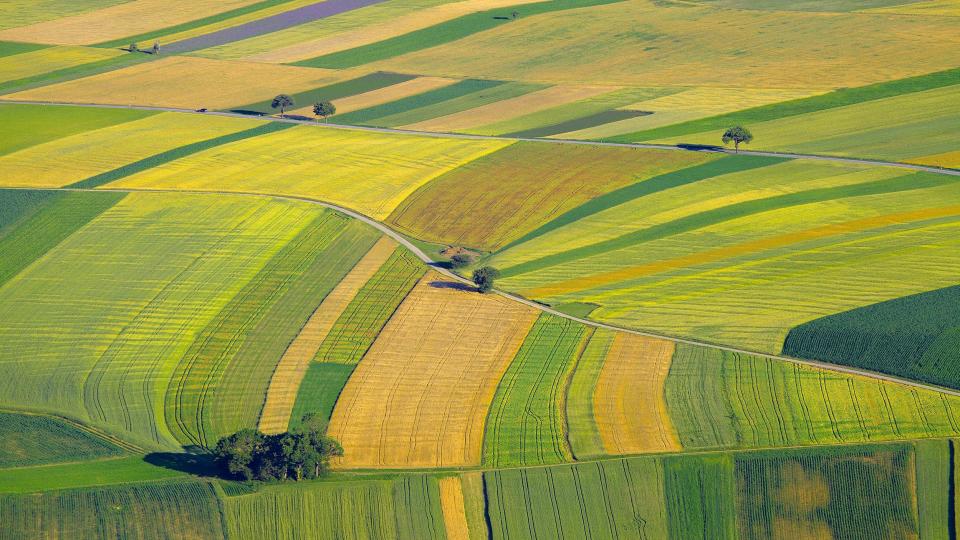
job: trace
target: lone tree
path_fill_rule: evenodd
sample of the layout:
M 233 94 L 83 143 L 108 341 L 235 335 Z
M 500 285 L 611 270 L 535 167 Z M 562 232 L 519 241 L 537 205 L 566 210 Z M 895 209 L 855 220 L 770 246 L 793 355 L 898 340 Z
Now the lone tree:
M 139 50 L 137 43 L 133 42 L 128 47 L 128 51 L 131 52 L 138 52 Z
M 725 146 L 732 141 L 735 145 L 735 150 L 738 154 L 740 144 L 742 143 L 747 144 L 752 141 L 753 137 L 749 130 L 741 126 L 735 126 L 727 129 L 722 136 L 722 141 Z
M 515 20 L 519 17 L 519 12 L 517 11 L 512 11 L 511 14 L 512 19 Z
M 490 291 L 493 287 L 494 281 L 500 274 L 499 270 L 493 267 L 487 266 L 474 270 L 472 277 L 472 282 L 476 285 L 479 292 L 486 293 Z
M 294 106 L 294 101 L 292 97 L 286 94 L 280 94 L 275 97 L 270 105 L 274 109 L 280 108 L 280 117 L 282 118 L 284 114 L 286 108 Z
M 314 104 L 313 109 L 314 116 L 323 117 L 325 123 L 328 117 L 334 115 L 336 111 L 336 108 L 332 102 L 326 101 L 322 101 Z
M 459 253 L 454 255 L 450 259 L 450 266 L 455 269 L 463 268 L 471 264 L 472 258 L 468 255 L 463 253 Z
M 151 50 L 152 50 L 152 54 L 157 55 L 159 55 L 160 51 L 160 47 L 158 42 L 154 42 L 154 43 Z

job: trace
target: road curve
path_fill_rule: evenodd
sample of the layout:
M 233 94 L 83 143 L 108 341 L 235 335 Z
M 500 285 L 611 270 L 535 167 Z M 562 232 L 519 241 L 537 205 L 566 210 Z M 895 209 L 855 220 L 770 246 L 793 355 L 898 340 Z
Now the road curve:
M 544 312 L 589 326 L 642 336 L 669 340 L 674 342 L 709 348 L 733 353 L 773 359 L 850 375 L 857 375 L 960 397 L 960 390 L 943 387 L 864 369 L 818 361 L 771 354 L 728 346 L 704 341 L 626 328 L 569 315 L 544 304 L 501 290 L 494 290 L 496 294 Z M 435 271 L 448 278 L 464 284 L 472 285 L 471 281 L 447 269 L 437 265 L 435 261 L 404 236 L 383 223 L 361 213 L 327 202 L 306 197 L 272 194 L 207 190 L 150 189 L 86 188 L 58 188 L 65 191 L 82 191 L 130 193 L 144 192 L 155 193 L 182 193 L 260 197 L 304 202 L 321 206 L 341 213 L 370 225 L 407 248 Z M 18 189 L 35 189 L 33 188 L 14 188 Z
M 954 169 L 890 161 L 855 158 L 816 154 L 742 150 L 737 152 L 719 147 L 688 147 L 664 144 L 607 142 L 591 140 L 536 138 L 525 138 L 411 130 L 392 128 L 321 123 L 314 120 L 293 118 L 259 117 L 246 114 L 221 111 L 213 111 L 201 113 L 191 109 L 134 105 L 121 105 L 15 100 L 0 97 L 0 103 L 82 107 L 117 109 L 129 109 L 211 115 L 252 119 L 259 118 L 272 121 L 314 126 L 319 128 L 360 131 L 443 138 L 478 140 L 520 141 L 543 143 L 669 150 L 693 152 L 732 154 L 814 160 L 852 164 L 859 164 L 900 168 L 918 171 L 955 176 L 960 176 L 960 169 Z

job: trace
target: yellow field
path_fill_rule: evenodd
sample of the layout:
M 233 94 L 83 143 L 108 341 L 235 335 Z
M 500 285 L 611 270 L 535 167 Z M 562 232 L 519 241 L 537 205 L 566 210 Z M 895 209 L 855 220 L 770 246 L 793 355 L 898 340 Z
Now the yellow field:
M 7 186 L 30 187 L 58 187 L 73 183 L 116 168 L 183 145 L 254 127 L 262 122 L 257 120 L 222 117 L 208 117 L 175 113 L 161 113 L 141 119 L 58 139 L 0 157 L 0 184 Z
M 11 81 L 57 70 L 106 59 L 127 53 L 117 50 L 81 47 L 53 47 L 10 56 L 0 57 L 0 82 Z
M 611 454 L 625 454 L 647 452 L 679 451 L 681 447 L 671 423 L 664 396 L 664 385 L 669 371 L 675 344 L 670 341 L 618 332 L 605 359 L 594 393 L 594 416 L 606 451 Z
M 428 27 L 475 12 L 505 6 L 536 2 L 542 0 L 464 0 L 420 10 L 354 30 L 301 42 L 245 57 L 244 60 L 273 63 L 290 63 L 360 46 L 379 41 Z
M 630 1 L 583 9 L 563 11 L 525 18 L 440 46 L 422 50 L 371 64 L 368 68 L 436 76 L 484 78 L 560 84 L 602 84 L 648 87 L 664 86 L 829 89 L 858 86 L 953 68 L 960 64 L 960 34 L 952 17 L 907 17 L 853 13 L 819 13 L 792 11 L 738 10 L 664 2 Z
M 324 299 L 281 358 L 271 379 L 262 413 L 259 422 L 259 429 L 265 433 L 278 433 L 286 431 L 302 380 L 313 358 L 332 326 L 363 285 L 370 279 L 395 250 L 397 243 L 383 236 L 332 291 Z
M 7 96 L 11 99 L 123 105 L 133 103 L 140 105 L 193 109 L 202 108 L 219 109 L 248 104 L 273 97 L 281 91 L 292 94 L 334 82 L 340 77 L 324 69 L 235 62 L 192 57 L 178 56 L 140 64 L 119 70 L 21 92 Z
M 611 123 L 591 128 L 555 135 L 559 138 L 578 138 L 589 139 L 607 137 L 720 114 L 778 102 L 807 97 L 822 92 L 812 89 L 789 89 L 694 87 L 680 92 L 657 98 L 636 103 L 621 109 L 653 112 L 654 114 Z
M 419 77 L 414 79 L 361 94 L 356 95 L 337 100 L 334 104 L 338 115 L 392 101 L 446 86 L 455 83 L 456 79 L 436 77 Z M 313 104 L 289 112 L 290 113 L 309 117 L 313 116 Z
M 937 154 L 908 159 L 904 161 L 911 163 L 941 167 L 956 168 L 960 167 L 960 150 L 956 150 Z
M 378 219 L 383 219 L 413 191 L 442 173 L 510 144 L 505 141 L 464 140 L 364 132 L 312 126 L 299 126 L 287 130 L 222 146 L 133 175 L 110 185 L 115 187 L 181 189 L 295 195 L 339 204 Z
M 149 0 L 134 0 L 99 10 L 7 30 L 0 32 L 0 40 L 71 45 L 92 44 L 121 38 L 175 25 L 251 4 L 258 0 L 195 0 L 191 1 Z
M 938 16 L 960 16 L 960 3 L 956 0 L 928 0 L 914 3 L 908 3 L 892 6 L 862 10 L 865 13 L 888 14 L 921 15 Z
M 470 536 L 465 510 L 461 481 L 459 477 L 444 477 L 439 480 L 440 498 L 446 532 L 447 540 L 469 540 Z
M 436 273 L 428 273 L 415 287 L 383 330 L 348 382 L 338 400 L 331 419 L 330 434 L 342 443 L 346 453 L 337 465 L 348 468 L 385 467 L 441 467 L 477 465 L 480 461 L 485 419 L 499 381 L 537 315 L 536 311 L 508 299 L 454 288 Z
M 409 129 L 446 132 L 459 131 L 509 119 L 522 114 L 527 114 L 603 94 L 617 89 L 616 87 L 600 86 L 555 86 L 509 99 L 492 103 L 457 113 L 427 120 L 401 127 Z

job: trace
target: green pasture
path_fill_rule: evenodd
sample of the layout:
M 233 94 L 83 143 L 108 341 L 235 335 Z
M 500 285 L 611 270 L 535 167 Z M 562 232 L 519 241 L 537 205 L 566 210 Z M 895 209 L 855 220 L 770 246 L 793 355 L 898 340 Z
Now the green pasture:
M 102 128 L 147 117 L 157 113 L 152 111 L 83 107 L 22 105 L 2 103 L 0 107 L 0 122 L 8 126 L 16 126 L 16 129 L 7 129 L 0 141 L 0 156 L 32 146 L 64 137 Z
M 118 456 L 124 453 L 122 449 L 105 439 L 58 418 L 47 416 L 0 412 L 0 468 L 29 466 Z

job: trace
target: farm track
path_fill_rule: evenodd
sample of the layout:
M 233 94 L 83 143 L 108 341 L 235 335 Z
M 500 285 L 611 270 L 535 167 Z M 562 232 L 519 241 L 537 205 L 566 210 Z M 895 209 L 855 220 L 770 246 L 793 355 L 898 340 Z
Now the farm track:
M 200 113 L 192 109 L 131 105 L 116 105 L 17 100 L 13 100 L 0 97 L 0 103 L 103 108 L 114 109 L 126 109 L 211 115 L 251 119 L 260 119 L 278 122 L 316 126 L 322 128 L 431 137 L 476 140 L 520 141 L 559 144 L 669 150 L 692 152 L 698 152 L 814 160 L 842 163 L 894 167 L 918 171 L 955 176 L 960 176 L 960 169 L 953 169 L 898 162 L 827 155 L 745 150 L 737 152 L 725 148 L 695 145 L 688 147 L 664 144 L 608 142 L 593 140 L 532 138 L 422 131 L 381 127 L 345 125 L 322 123 L 311 119 L 279 118 L 267 116 L 260 117 L 247 114 L 219 111 Z

